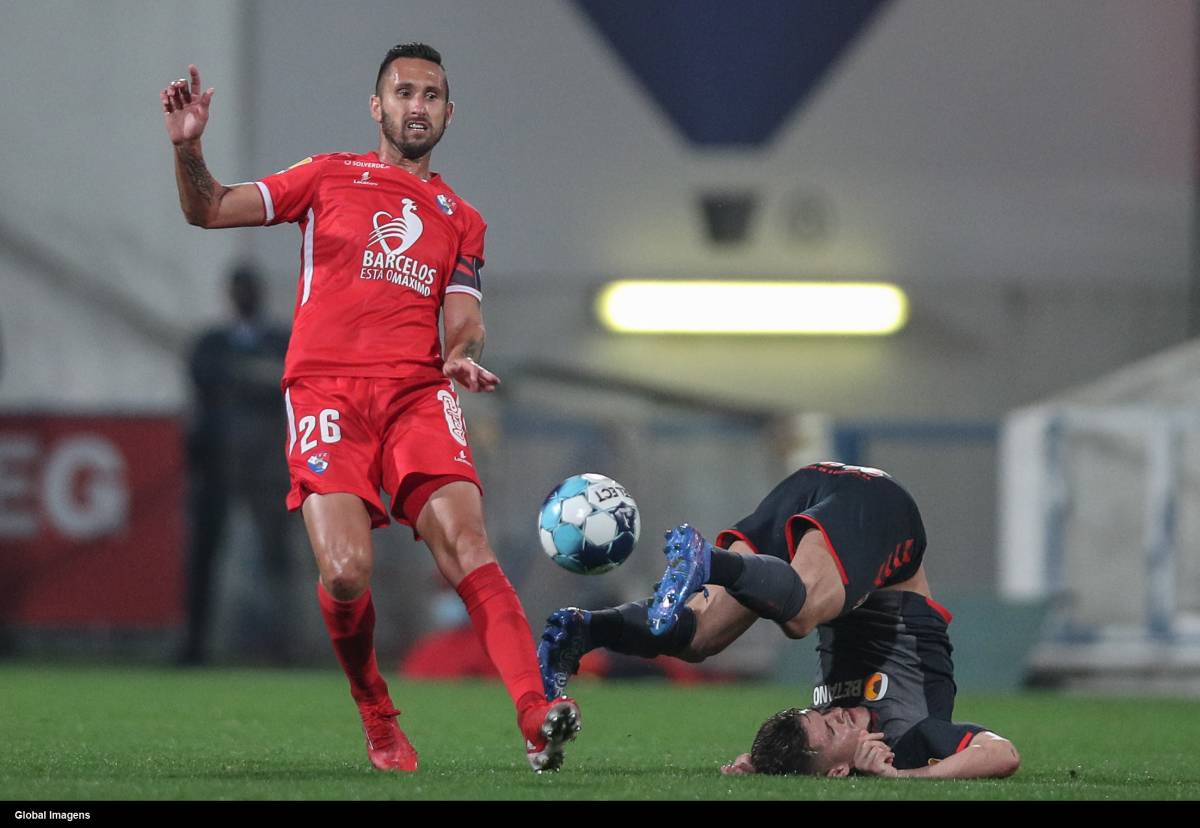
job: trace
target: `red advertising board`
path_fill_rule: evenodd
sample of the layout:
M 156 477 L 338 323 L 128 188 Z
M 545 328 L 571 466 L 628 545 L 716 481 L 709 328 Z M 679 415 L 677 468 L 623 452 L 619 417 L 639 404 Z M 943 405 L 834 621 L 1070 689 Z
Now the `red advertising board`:
M 174 418 L 40 415 L 0 416 L 0 623 L 45 627 L 161 627 L 177 625 L 182 617 L 182 577 L 184 465 L 180 422 Z

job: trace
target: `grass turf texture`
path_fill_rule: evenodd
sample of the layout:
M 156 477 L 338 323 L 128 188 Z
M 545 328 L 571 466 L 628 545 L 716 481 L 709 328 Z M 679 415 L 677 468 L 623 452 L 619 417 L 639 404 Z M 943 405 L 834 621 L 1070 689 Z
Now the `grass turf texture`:
M 1194 701 L 1087 699 L 1045 694 L 959 696 L 956 718 L 982 723 L 1013 739 L 1023 756 L 1022 770 L 1009 780 L 951 781 L 721 777 L 718 766 L 747 748 L 760 721 L 776 710 L 803 702 L 800 688 L 772 685 L 681 686 L 655 682 L 607 683 L 579 680 L 571 686 L 584 712 L 584 730 L 569 747 L 563 772 L 538 776 L 528 769 L 510 702 L 499 683 L 392 683 L 393 696 L 404 712 L 400 721 L 421 755 L 421 770 L 415 775 L 381 774 L 370 769 L 358 720 L 343 678 L 337 672 L 119 669 L 6 666 L 0 670 L 0 799 L 32 802 L 54 800 L 539 799 L 968 800 L 1200 799 L 1200 721 Z

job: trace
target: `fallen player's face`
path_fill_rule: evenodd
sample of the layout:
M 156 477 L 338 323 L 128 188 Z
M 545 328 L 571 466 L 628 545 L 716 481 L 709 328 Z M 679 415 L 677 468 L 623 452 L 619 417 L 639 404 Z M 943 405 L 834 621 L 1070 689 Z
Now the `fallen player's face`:
M 809 710 L 802 715 L 803 722 L 802 726 L 808 739 L 809 748 L 818 753 L 818 764 L 822 772 L 840 764 L 853 762 L 855 751 L 859 743 L 869 732 L 870 716 L 869 711 L 863 707 L 849 708 L 831 708 L 823 711 Z

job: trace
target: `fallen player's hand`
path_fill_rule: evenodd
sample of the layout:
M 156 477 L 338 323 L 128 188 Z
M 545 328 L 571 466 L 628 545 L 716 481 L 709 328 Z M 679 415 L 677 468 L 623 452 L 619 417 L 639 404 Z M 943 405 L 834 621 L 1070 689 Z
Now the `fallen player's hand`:
M 499 377 L 476 363 L 472 358 L 463 356 L 449 359 L 444 363 L 443 374 L 472 392 L 491 392 L 501 383 Z
M 754 774 L 755 770 L 750 760 L 750 754 L 742 754 L 733 761 L 721 767 L 721 773 L 727 775 L 733 775 Z
M 885 734 L 879 733 L 869 733 L 859 743 L 856 749 L 853 764 L 855 769 L 860 772 L 871 775 L 885 777 L 895 777 L 901 774 L 893 767 L 894 755 L 892 751 L 883 740 Z

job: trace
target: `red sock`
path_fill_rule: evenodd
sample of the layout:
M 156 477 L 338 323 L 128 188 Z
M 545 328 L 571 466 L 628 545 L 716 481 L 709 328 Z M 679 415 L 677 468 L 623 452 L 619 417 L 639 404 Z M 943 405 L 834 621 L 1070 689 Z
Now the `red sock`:
M 322 582 L 318 579 L 318 599 L 334 650 L 350 683 L 352 696 L 358 704 L 382 702 L 388 698 L 387 685 L 378 669 L 373 643 L 375 613 L 369 589 L 352 601 L 338 601 L 329 594 Z
M 457 590 L 470 616 L 475 632 L 499 673 L 520 715 L 531 705 L 544 702 L 542 682 L 530 627 L 516 592 L 498 564 L 493 562 L 473 570 L 458 585 Z

